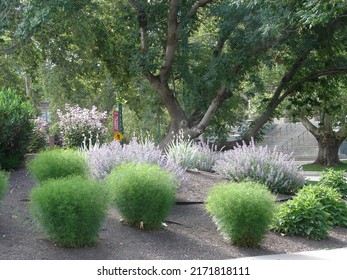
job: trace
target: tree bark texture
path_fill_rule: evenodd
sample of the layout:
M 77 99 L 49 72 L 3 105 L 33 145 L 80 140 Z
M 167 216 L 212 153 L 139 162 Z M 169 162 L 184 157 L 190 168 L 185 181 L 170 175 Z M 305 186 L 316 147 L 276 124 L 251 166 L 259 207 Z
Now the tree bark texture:
M 319 128 L 313 124 L 305 117 L 300 118 L 301 122 L 304 126 L 316 139 L 318 143 L 318 154 L 314 164 L 318 165 L 331 166 L 335 166 L 341 164 L 339 157 L 339 149 L 342 143 L 346 138 L 346 127 L 341 127 L 337 132 L 333 130 L 333 123 L 331 117 L 327 114 L 323 112 L 323 119 L 322 126 Z
M 31 96 L 30 83 L 30 78 L 26 75 L 25 74 L 24 81 L 25 79 L 25 84 L 26 94 L 27 96 Z
M 314 163 L 314 164 L 318 165 L 331 166 L 335 166 L 341 164 L 338 153 L 343 140 L 342 140 L 334 135 L 328 135 L 322 134 L 324 135 L 320 135 L 316 138 L 318 142 L 318 154 L 317 158 Z

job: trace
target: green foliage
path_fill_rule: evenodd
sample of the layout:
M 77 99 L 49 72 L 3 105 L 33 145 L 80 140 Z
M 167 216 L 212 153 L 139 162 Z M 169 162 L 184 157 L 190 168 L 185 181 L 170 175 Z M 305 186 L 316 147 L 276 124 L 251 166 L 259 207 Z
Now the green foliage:
M 106 216 L 106 212 L 108 205 L 107 194 L 104 188 L 97 183 L 78 176 L 46 181 L 42 183 L 38 187 L 34 188 L 30 196 L 30 202 L 29 206 L 31 214 L 51 240 L 64 247 L 79 247 L 93 245 L 98 237 L 101 223 Z
M 316 1 L 307 0 L 301 1 L 303 6 L 302 10 L 298 11 L 298 14 L 302 23 L 307 26 L 311 28 L 317 25 L 325 25 L 332 19 L 330 18 L 335 18 L 339 17 L 346 11 L 347 5 L 346 1 L 342 0 L 317 1 Z
M 325 211 L 329 213 L 328 220 L 333 226 L 342 226 L 347 227 L 347 204 L 341 200 L 341 195 L 337 190 L 332 187 L 323 185 L 314 186 L 310 185 L 305 187 L 298 192 L 298 195 L 305 195 L 309 196 L 312 195 L 316 197 L 319 202 L 323 205 Z
M 172 208 L 175 199 L 176 187 L 173 176 L 169 172 L 163 171 L 159 166 L 147 164 L 126 163 L 115 168 L 106 179 L 106 183 L 112 195 L 113 203 L 127 222 L 132 225 L 142 226 L 146 229 L 155 229 L 160 227 Z
M 35 126 L 33 130 L 33 135 L 32 135 L 28 149 L 30 153 L 36 153 L 40 151 L 45 149 L 47 147 L 48 133 L 48 123 L 41 117 L 39 117 L 35 119 Z
M 168 116 L 167 112 L 163 108 L 161 102 L 156 98 L 151 100 L 149 97 L 153 96 L 153 92 L 151 95 L 149 92 L 141 93 L 140 91 L 139 96 L 143 97 L 142 98 L 136 98 L 127 97 L 127 102 L 132 104 L 132 106 L 127 105 L 123 106 L 123 117 L 125 140 L 126 142 L 130 141 L 133 136 L 145 135 L 149 135 L 153 137 L 156 143 L 159 143 L 164 137 L 167 130 Z M 143 96 L 145 96 L 149 99 L 145 100 L 144 101 Z M 111 137 L 108 139 L 112 139 L 112 135 Z
M 32 136 L 28 150 L 31 153 L 36 153 L 41 151 L 47 148 L 47 137 L 46 137 L 43 135 L 36 132 L 35 130 Z
M 252 128 L 255 124 L 255 123 L 252 119 L 251 121 L 244 123 L 240 128 L 240 139 L 244 139 L 244 137 Z M 257 134 L 254 138 L 255 142 L 262 142 L 267 131 L 271 125 L 268 123 L 267 123 L 260 129 L 259 130 Z
M 212 215 L 214 221 L 224 237 L 233 244 L 241 246 L 252 247 L 258 246 L 265 235 L 268 227 L 271 224 L 275 208 L 275 197 L 267 190 L 266 186 L 251 181 L 248 182 L 225 184 L 218 185 L 211 190 L 206 202 L 207 211 Z
M 196 157 L 198 153 L 198 147 L 194 145 L 192 140 L 188 140 L 184 139 L 179 135 L 177 136 L 176 136 L 174 140 L 168 144 L 167 150 L 166 155 L 167 153 L 168 158 L 170 158 L 177 164 L 184 168 L 192 168 L 194 165 L 196 161 Z
M 2 56 L 0 62 L 0 85 L 5 87 L 6 88 L 10 88 L 18 92 L 22 91 L 24 82 L 23 79 L 18 72 L 18 66 L 16 62 L 13 58 L 7 56 L 7 57 Z M 0 36 L 0 45 L 1 43 L 1 34 Z
M 346 29 L 345 20 L 346 5 L 344 0 L 319 1 L 211 1 L 206 5 L 196 5 L 196 0 L 180 1 L 175 19 L 169 22 L 178 22 L 177 34 L 168 40 L 167 35 L 169 1 L 139 1 L 136 8 L 130 4 L 134 1 L 119 0 L 116 4 L 112 1 L 44 1 L 40 0 L 26 1 L 7 1 L 2 10 L 3 29 L 0 28 L 0 38 L 5 37 L 4 48 L 14 43 L 31 42 L 30 38 L 34 35 L 36 43 L 29 45 L 43 56 L 39 58 L 45 63 L 42 70 L 41 91 L 50 96 L 51 108 L 57 109 L 62 101 L 87 107 L 95 104 L 104 110 L 110 111 L 116 100 L 123 99 L 134 112 L 129 118 L 140 126 L 147 125 L 154 136 L 155 124 L 161 124 L 160 113 L 164 106 L 160 102 L 155 88 L 169 88 L 172 101 L 164 107 L 182 109 L 190 127 L 194 127 L 201 120 L 219 89 L 226 88 L 226 93 L 220 100 L 221 107 L 213 111 L 214 115 L 209 123 L 212 133 L 226 136 L 228 125 L 239 120 L 250 96 L 270 97 L 260 103 L 262 108 L 269 104 L 270 111 L 257 108 L 258 113 L 264 111 L 270 116 L 277 102 L 268 102 L 274 90 L 278 89 L 278 101 L 285 99 L 280 90 L 296 96 L 305 91 L 312 94 L 303 83 L 316 83 L 315 73 L 329 71 L 345 64 Z M 143 89 L 144 79 L 158 75 L 163 70 L 168 70 L 169 75 L 163 79 L 160 87 L 152 80 L 152 90 Z M 162 54 L 169 41 L 174 56 L 165 58 Z M 38 56 L 28 55 L 26 59 L 37 65 Z M 260 73 L 259 68 L 266 64 L 265 77 Z M 138 35 L 140 24 L 144 32 L 142 39 Z M 176 118 L 172 112 L 177 110 L 170 109 L 172 119 Z M 7 2 L 12 2 L 8 13 Z M 163 65 L 164 59 L 170 67 Z
M 166 154 L 168 158 L 178 165 L 185 169 L 188 168 L 192 169 L 196 169 L 204 171 L 211 171 L 214 164 L 219 155 L 217 151 L 216 152 L 216 147 L 208 142 L 195 142 L 189 139 L 184 139 L 183 133 L 179 134 L 180 135 L 175 135 L 174 139 L 167 145 L 166 150 Z
M 330 215 L 317 197 L 314 192 L 305 192 L 297 196 L 292 200 L 288 201 L 279 206 L 274 222 L 272 226 L 273 230 L 284 234 L 293 235 L 305 236 L 311 239 L 319 240 L 327 237 L 332 224 L 329 220 Z
M 321 176 L 319 180 L 319 185 L 331 187 L 339 191 L 341 194 L 343 198 L 347 198 L 347 182 L 344 169 L 339 171 L 330 168 L 325 171 L 321 173 Z
M 33 126 L 33 119 L 34 111 L 30 103 L 10 89 L 3 88 L 0 92 L 0 166 L 4 169 L 9 170 L 18 167 L 27 152 L 30 138 L 31 138 Z
M 28 163 L 28 168 L 36 179 L 40 182 L 50 179 L 54 179 L 61 178 L 73 175 L 84 175 L 86 171 L 86 162 L 81 152 L 75 150 L 69 149 L 53 149 L 40 152 L 39 154 Z
M 8 186 L 8 176 L 4 171 L 0 170 L 0 199 L 2 199 L 6 193 Z

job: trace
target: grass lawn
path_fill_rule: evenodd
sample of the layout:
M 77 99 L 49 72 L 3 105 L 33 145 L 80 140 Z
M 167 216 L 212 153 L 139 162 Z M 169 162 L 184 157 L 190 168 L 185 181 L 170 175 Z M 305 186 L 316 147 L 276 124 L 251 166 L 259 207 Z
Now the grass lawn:
M 318 183 L 318 181 L 308 180 L 306 180 L 305 185 L 317 185 Z
M 320 166 L 312 164 L 307 164 L 303 165 L 303 171 L 318 171 L 320 172 L 325 170 L 331 168 L 337 171 L 342 170 L 347 171 L 347 160 L 342 160 L 342 164 L 337 166 L 333 167 Z

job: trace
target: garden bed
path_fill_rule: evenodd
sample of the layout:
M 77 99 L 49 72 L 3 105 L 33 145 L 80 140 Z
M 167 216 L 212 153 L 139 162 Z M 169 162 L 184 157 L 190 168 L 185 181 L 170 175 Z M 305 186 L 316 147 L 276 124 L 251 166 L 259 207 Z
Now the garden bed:
M 10 184 L 7 194 L 0 203 L 0 259 L 63 259 L 67 260 L 82 259 L 102 260 L 107 259 L 227 259 L 260 255 L 297 252 L 313 250 L 347 247 L 347 228 L 334 227 L 330 232 L 329 238 L 319 241 L 310 240 L 306 238 L 285 236 L 269 232 L 259 248 L 254 249 L 237 247 L 228 244 L 218 232 L 211 218 L 206 212 L 203 202 L 210 188 L 216 183 L 224 180 L 216 174 L 191 171 L 187 172 L 187 180 L 179 190 L 177 196 L 177 203 L 173 208 L 171 213 L 162 229 L 153 231 L 142 230 L 125 225 L 121 222 L 121 218 L 115 210 L 109 210 L 107 218 L 103 224 L 100 236 L 95 246 L 76 249 L 60 248 L 46 238 L 33 222 L 28 211 L 28 199 L 31 189 L 35 186 L 35 182 L 24 168 L 11 173 Z M 282 199 L 287 197 L 278 197 Z

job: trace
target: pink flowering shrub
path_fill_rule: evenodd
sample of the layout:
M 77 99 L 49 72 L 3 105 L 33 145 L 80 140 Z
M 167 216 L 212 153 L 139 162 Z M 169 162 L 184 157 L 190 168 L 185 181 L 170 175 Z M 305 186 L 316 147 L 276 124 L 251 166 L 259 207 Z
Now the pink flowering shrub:
M 249 180 L 259 182 L 266 185 L 273 193 L 292 193 L 296 191 L 304 185 L 305 179 L 300 169 L 296 164 L 292 156 L 281 152 L 277 152 L 276 149 L 272 150 L 265 146 L 256 147 L 253 142 L 248 147 L 246 144 L 238 146 L 232 150 L 226 151 L 220 155 L 214 166 L 215 171 L 229 179 L 238 182 Z
M 141 163 L 148 163 L 155 164 L 167 171 L 170 171 L 175 177 L 179 184 L 184 181 L 184 177 L 185 169 L 176 164 L 173 160 L 164 155 L 160 149 L 153 142 L 148 139 L 140 140 L 134 137 L 128 144 L 121 144 L 117 141 L 114 141 L 108 144 L 104 144 L 99 147 L 95 147 L 87 152 L 87 158 L 90 175 L 95 178 L 102 180 L 117 166 L 124 163 L 134 162 Z
M 80 147 L 82 144 L 86 136 L 92 139 L 92 142 L 95 143 L 97 137 L 101 143 L 105 140 L 105 137 L 107 130 L 105 123 L 107 118 L 107 112 L 99 112 L 95 106 L 92 107 L 92 109 L 81 108 L 77 105 L 73 106 L 66 104 L 64 113 L 58 109 L 57 112 L 60 121 L 59 125 L 62 135 L 63 141 L 63 145 L 67 147 Z

